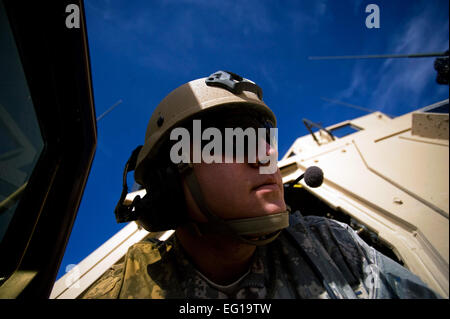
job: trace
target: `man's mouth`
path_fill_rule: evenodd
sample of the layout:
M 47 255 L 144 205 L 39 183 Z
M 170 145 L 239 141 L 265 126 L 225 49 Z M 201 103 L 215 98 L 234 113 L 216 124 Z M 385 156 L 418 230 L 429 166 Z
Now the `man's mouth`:
M 252 189 L 252 191 L 265 190 L 275 190 L 279 188 L 278 184 L 275 178 L 269 178 L 254 186 Z
M 265 190 L 277 190 L 279 189 L 278 184 L 274 183 L 270 183 L 272 184 L 264 184 L 255 188 L 254 187 L 254 191 Z

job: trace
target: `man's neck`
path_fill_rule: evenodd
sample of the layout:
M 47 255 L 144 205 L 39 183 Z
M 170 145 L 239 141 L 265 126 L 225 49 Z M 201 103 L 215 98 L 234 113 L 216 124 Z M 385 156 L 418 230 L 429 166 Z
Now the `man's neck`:
M 247 272 L 252 261 L 252 257 L 255 251 L 256 247 L 252 245 L 244 244 L 228 238 L 222 235 L 213 234 L 201 235 L 195 234 L 185 227 L 181 227 L 176 230 L 176 235 L 183 248 L 191 259 L 198 271 L 199 271 L 210 280 L 217 284 L 222 285 L 230 284 L 235 281 Z

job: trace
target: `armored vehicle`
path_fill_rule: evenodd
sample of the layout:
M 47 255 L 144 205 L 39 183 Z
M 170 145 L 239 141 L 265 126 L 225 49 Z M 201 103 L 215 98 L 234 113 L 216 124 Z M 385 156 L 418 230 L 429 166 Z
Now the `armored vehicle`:
M 302 215 L 317 215 L 329 217 L 350 224 L 367 243 L 408 268 L 441 295 L 448 298 L 449 268 L 449 225 L 448 221 L 449 207 L 449 154 L 448 149 L 449 137 L 448 99 L 395 118 L 376 112 L 327 127 L 297 139 L 278 163 L 285 185 L 289 185 L 311 166 L 318 166 L 324 171 L 324 182 L 320 187 L 312 188 L 303 182 L 285 188 L 285 200 L 292 210 L 299 210 Z M 124 228 L 56 282 L 50 298 L 77 298 L 107 270 L 116 262 L 120 262 L 131 245 L 147 237 L 154 237 L 164 241 L 173 234 L 173 230 L 155 233 L 149 233 L 132 222 Z M 126 202 L 131 203 L 136 195 L 144 196 L 146 190 L 139 190 L 128 194 Z M 304 120 L 308 126 L 320 125 Z

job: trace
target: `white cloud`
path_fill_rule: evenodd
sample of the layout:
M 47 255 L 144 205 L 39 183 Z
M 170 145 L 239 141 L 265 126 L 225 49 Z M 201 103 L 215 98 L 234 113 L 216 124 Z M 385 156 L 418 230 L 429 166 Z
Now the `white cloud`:
M 263 1 L 255 0 L 244 1 L 234 0 L 223 1 L 219 0 L 168 0 L 164 1 L 165 6 L 175 5 L 179 8 L 185 8 L 208 9 L 211 13 L 211 15 L 216 17 L 215 23 L 220 24 L 224 27 L 228 26 L 233 29 L 237 27 L 244 32 L 244 28 L 249 28 L 258 32 L 269 33 L 273 31 L 277 24 L 276 20 L 271 15 L 270 9 L 265 4 Z
M 322 16 L 326 13 L 327 7 L 325 0 L 324 2 L 315 1 L 316 6 L 315 9 L 315 13 L 320 16 Z
M 433 66 L 434 58 L 426 58 L 408 59 L 388 59 L 383 62 L 380 68 L 376 68 L 377 63 L 369 63 L 365 60 L 359 60 L 354 67 L 351 81 L 347 89 L 341 92 L 340 98 L 353 98 L 357 92 L 361 94 L 361 86 L 365 83 L 371 83 L 375 86 L 368 97 L 371 104 L 366 107 L 375 108 L 390 113 L 395 113 L 396 106 L 400 102 L 416 107 L 422 106 L 420 101 L 427 92 L 423 92 L 429 83 L 435 83 L 436 72 Z M 387 54 L 407 54 L 445 51 L 448 46 L 448 24 L 438 28 L 440 22 L 434 21 L 436 13 L 433 9 L 429 8 L 412 19 L 391 38 L 383 52 Z
M 353 97 L 356 93 L 357 91 L 361 91 L 365 85 L 366 82 L 368 77 L 367 72 L 363 69 L 361 61 L 357 61 L 352 71 L 352 79 L 350 85 L 343 91 L 339 94 L 337 98 L 339 100 L 343 99 L 341 100 L 347 99 Z
M 363 0 L 354 0 L 353 5 L 353 10 L 354 14 L 357 14 L 365 11 L 362 11 L 365 9 L 361 8 L 361 3 L 362 5 Z

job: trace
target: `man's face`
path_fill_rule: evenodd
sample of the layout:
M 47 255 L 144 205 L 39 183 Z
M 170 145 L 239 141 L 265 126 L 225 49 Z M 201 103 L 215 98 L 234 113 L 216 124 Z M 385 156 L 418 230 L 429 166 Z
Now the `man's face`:
M 286 210 L 286 205 L 284 201 L 284 194 L 281 176 L 279 169 L 273 174 L 260 174 L 259 166 L 257 164 L 245 163 L 200 163 L 194 165 L 194 171 L 202 191 L 204 199 L 208 207 L 212 213 L 226 220 L 233 219 L 255 217 L 279 213 Z M 188 209 L 192 217 L 196 220 L 205 222 L 206 218 L 201 214 L 190 193 L 185 181 L 184 180 L 183 186 L 187 201 Z

